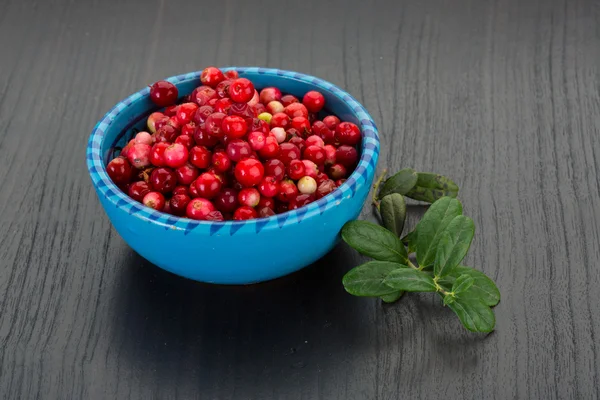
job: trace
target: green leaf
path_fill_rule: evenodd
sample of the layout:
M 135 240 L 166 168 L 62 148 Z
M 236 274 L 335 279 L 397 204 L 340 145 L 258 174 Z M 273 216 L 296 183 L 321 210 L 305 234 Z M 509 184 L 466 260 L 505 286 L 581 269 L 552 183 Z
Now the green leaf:
M 380 190 L 378 197 L 383 198 L 388 195 L 393 193 L 397 193 L 403 195 L 409 192 L 416 184 L 418 179 L 417 174 L 412 168 L 407 168 L 400 171 L 386 180 Z
M 365 221 L 349 221 L 342 228 L 341 235 L 344 241 L 360 253 L 378 260 L 407 264 L 408 260 L 406 249 L 397 236 L 381 226 Z
M 417 176 L 417 180 L 415 185 L 405 194 L 406 196 L 416 200 L 432 203 L 445 196 L 454 198 L 458 196 L 459 188 L 454 182 L 448 178 L 439 174 L 418 172 Z
M 468 274 L 463 274 L 458 277 L 455 281 L 452 287 L 452 292 L 456 295 L 465 292 L 470 289 L 473 285 L 475 281 L 473 277 L 472 277 Z
M 378 261 L 371 261 L 354 268 L 344 275 L 342 282 L 346 291 L 351 294 L 357 296 L 376 297 L 389 295 L 398 291 L 388 286 L 383 282 L 389 273 L 399 268 L 409 268 L 392 262 Z
M 445 230 L 440 236 L 434 264 L 434 272 L 436 276 L 441 277 L 451 272 L 453 268 L 457 266 L 463 260 L 467 253 L 471 244 L 474 235 L 475 227 L 473 221 L 468 217 L 462 215 L 458 215 L 449 223 Z
M 470 291 L 468 291 L 455 296 L 453 302 L 447 303 L 448 307 L 454 311 L 458 316 L 465 328 L 473 332 L 490 332 L 494 329 L 495 323 L 495 317 L 493 311 L 483 302 L 481 298 Z
M 412 253 L 416 251 L 417 233 L 416 229 L 415 229 L 409 233 L 402 238 L 401 241 L 404 244 L 408 247 L 408 253 Z
M 468 275 L 474 279 L 474 282 L 468 292 L 478 295 L 486 305 L 493 307 L 499 303 L 501 297 L 498 289 L 494 282 L 482 272 L 465 266 L 457 266 L 451 273 L 437 282 L 446 290 L 449 291 L 456 281 L 456 279 L 462 275 Z
M 403 196 L 397 193 L 393 193 L 383 197 L 380 203 L 380 212 L 384 227 L 386 228 L 397 236 L 401 236 L 406 218 L 406 204 Z
M 431 275 L 425 272 L 414 269 L 403 268 L 401 269 L 397 269 L 391 272 L 384 281 L 385 284 L 395 289 L 410 292 L 436 292 L 436 287 Z
M 383 302 L 384 301 L 386 303 L 391 303 L 395 302 L 400 299 L 405 292 L 403 291 L 396 291 L 396 292 L 386 295 L 380 296 Z
M 455 300 L 453 295 L 449 294 L 444 296 L 443 297 L 443 303 L 446 307 L 449 304 L 453 303 Z
M 416 227 L 417 234 L 416 247 L 416 252 L 417 260 L 420 266 L 428 266 L 434 263 L 439 241 L 442 234 L 453 219 L 457 216 L 462 214 L 462 204 L 458 200 L 447 197 L 444 197 L 434 202 L 430 207 Z

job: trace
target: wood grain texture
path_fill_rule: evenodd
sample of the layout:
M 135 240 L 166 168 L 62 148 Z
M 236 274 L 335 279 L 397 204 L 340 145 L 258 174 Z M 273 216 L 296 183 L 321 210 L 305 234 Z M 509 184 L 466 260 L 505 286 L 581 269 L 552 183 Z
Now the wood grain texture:
M 0 11 L 0 399 L 166 399 L 170 398 L 233 399 L 591 399 L 600 397 L 600 268 L 600 4 L 591 0 L 377 0 L 211 2 L 150 0 L 64 1 L 3 0 Z M 95 196 L 84 163 L 85 143 L 95 122 L 119 99 L 158 79 L 211 65 L 258 65 L 290 69 L 316 75 L 347 89 L 371 111 L 382 133 L 381 168 L 406 168 L 447 173 L 460 185 L 465 212 L 475 220 L 477 232 L 468 262 L 495 278 L 504 298 L 496 309 L 497 331 L 485 337 L 464 332 L 457 319 L 432 296 L 411 295 L 391 306 L 346 295 L 340 283 L 343 273 L 364 259 L 343 244 L 315 265 L 284 279 L 247 287 L 218 287 L 191 282 L 163 272 L 136 255 L 112 229 Z M 423 209 L 410 206 L 411 225 Z M 362 217 L 374 218 L 367 207 Z

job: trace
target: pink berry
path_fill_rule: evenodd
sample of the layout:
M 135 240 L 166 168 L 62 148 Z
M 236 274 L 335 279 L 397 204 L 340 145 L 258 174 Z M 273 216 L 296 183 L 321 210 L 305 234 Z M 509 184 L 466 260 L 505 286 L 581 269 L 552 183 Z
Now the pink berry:
M 206 216 L 205 220 L 217 222 L 224 221 L 224 217 L 222 213 L 219 211 L 212 211 Z
M 265 168 L 265 175 L 273 177 L 276 181 L 280 181 L 284 178 L 285 174 L 285 164 L 281 160 L 277 159 L 271 159 L 266 162 L 264 166 Z
M 305 176 L 306 170 L 305 166 L 303 162 L 297 159 L 290 161 L 287 171 L 288 176 L 293 180 L 297 180 Z
M 154 209 L 160 211 L 162 211 L 165 205 L 165 198 L 163 194 L 158 192 L 148 192 L 143 198 L 142 203 L 146 206 Z
M 254 94 L 252 98 L 247 102 L 248 105 L 253 106 L 259 103 L 259 95 L 257 91 L 255 90 L 254 89 Z
M 210 199 L 216 196 L 220 191 L 222 186 L 222 182 L 218 177 L 211 173 L 203 173 L 196 179 L 194 183 L 199 195 L 204 198 Z
M 162 193 L 170 193 L 175 187 L 177 183 L 177 175 L 172 169 L 161 167 L 158 168 L 154 168 L 150 174 L 149 183 L 153 190 Z
M 133 172 L 132 166 L 128 160 L 122 157 L 117 157 L 109 162 L 106 168 L 107 173 L 113 182 L 118 185 L 123 184 L 129 183 L 132 176 Z
M 260 183 L 263 178 L 264 174 L 264 168 L 262 164 L 258 161 L 254 159 L 249 158 L 239 162 L 236 166 L 234 171 L 235 173 L 235 177 L 240 184 L 245 187 L 251 187 L 256 185 Z
M 348 122 L 343 122 L 338 124 L 335 131 L 335 137 L 338 142 L 342 144 L 353 146 L 360 142 L 361 138 L 361 134 L 358 126 L 352 123 Z
M 335 146 L 329 144 L 322 147 L 325 152 L 325 165 L 330 165 L 335 163 L 336 161 L 336 150 Z
M 306 159 L 302 161 L 305 167 L 305 175 L 313 178 L 316 179 L 319 172 L 318 167 L 313 161 L 307 160 Z
M 178 183 L 182 185 L 189 185 L 198 177 L 199 173 L 198 169 L 194 166 L 188 163 L 189 164 L 184 165 L 180 167 L 175 170 L 177 177 Z
M 203 70 L 201 74 L 200 79 L 203 84 L 214 88 L 222 81 L 226 78 L 225 77 L 221 70 L 215 67 L 208 67 Z
M 252 153 L 252 149 L 248 142 L 240 139 L 234 139 L 229 142 L 226 149 L 229 159 L 234 162 L 238 162 L 245 158 L 249 157 Z
M 337 162 L 348 168 L 353 167 L 356 163 L 358 159 L 358 154 L 355 148 L 347 145 L 341 145 L 336 151 L 336 162 Z
M 323 121 L 327 128 L 334 132 L 337 126 L 340 122 L 339 118 L 333 115 L 329 115 L 324 118 Z
M 143 144 L 152 145 L 153 141 L 151 134 L 147 132 L 143 131 L 136 133 L 135 139 L 135 143 L 138 144 Z
M 301 117 L 308 118 L 308 111 L 306 107 L 302 104 L 300 103 L 292 103 L 285 107 L 284 111 L 289 117 L 290 118 Z
M 298 98 L 292 95 L 284 95 L 286 96 L 282 96 L 281 101 L 284 107 L 286 107 L 291 104 L 300 102 L 299 101 Z
M 283 113 L 283 112 L 285 108 L 281 102 L 277 101 L 272 101 L 266 104 L 266 109 L 269 113 L 273 115 L 277 113 Z
M 316 135 L 312 135 L 305 139 L 305 142 L 306 146 L 316 146 L 322 148 L 325 146 L 323 139 Z
M 273 197 L 277 194 L 278 190 L 278 186 L 276 177 L 271 176 L 265 176 L 258 186 L 258 189 L 261 195 L 269 198 Z
M 162 120 L 167 118 L 163 113 L 159 112 L 155 112 L 151 114 L 150 115 L 147 120 L 147 125 L 148 129 L 151 133 L 155 133 L 158 128 L 157 126 L 156 128 L 157 121 Z
M 234 212 L 233 216 L 233 220 L 245 220 L 254 219 L 258 217 L 258 215 L 255 209 L 251 207 L 247 206 L 241 206 Z
M 258 151 L 262 149 L 263 148 L 265 144 L 266 136 L 263 132 L 257 131 L 255 131 L 248 134 L 248 143 L 249 143 L 252 150 Z
M 238 197 L 238 202 L 243 206 L 255 207 L 258 205 L 260 198 L 260 194 L 258 190 L 254 188 L 244 188 L 239 192 Z
M 130 163 L 135 167 L 139 169 L 145 168 L 150 165 L 150 159 L 152 147 L 147 144 L 137 143 L 132 146 L 127 153 L 127 157 Z
M 175 103 L 177 99 L 178 95 L 178 90 L 176 86 L 169 82 L 165 81 L 159 81 L 150 86 L 150 98 L 153 103 L 160 107 L 163 107 L 171 105 Z
M 254 86 L 251 81 L 245 78 L 239 78 L 230 83 L 229 90 L 229 95 L 231 99 L 235 102 L 241 103 L 245 103 L 251 100 L 254 95 L 255 90 Z
M 209 200 L 199 197 L 191 200 L 188 204 L 186 208 L 186 216 L 191 219 L 200 220 L 206 220 L 211 212 L 216 211 L 215 207 Z
M 274 87 L 267 87 L 261 90 L 259 98 L 260 102 L 266 105 L 271 102 L 274 101 L 278 101 L 281 99 L 282 95 L 281 91 L 278 88 Z
M 337 186 L 333 180 L 329 179 L 327 179 L 319 184 L 317 188 L 316 194 L 316 198 L 319 199 L 325 196 L 334 191 L 337 187 Z
M 281 144 L 282 143 L 286 140 L 287 134 L 284 128 L 280 127 L 275 127 L 270 130 L 270 134 L 274 137 L 276 138 L 277 142 Z
M 166 165 L 172 168 L 177 168 L 182 166 L 186 163 L 188 159 L 189 153 L 186 147 L 179 143 L 173 143 L 164 150 L 164 160 Z
M 316 91 L 309 91 L 304 95 L 302 103 L 305 105 L 308 110 L 313 113 L 317 113 L 322 110 L 325 104 L 325 100 L 324 96 L 320 93 Z
M 235 189 L 227 188 L 221 191 L 216 197 L 214 201 L 217 209 L 222 212 L 227 213 L 231 213 L 235 211 L 239 206 L 238 201 L 238 193 Z
M 314 178 L 313 178 L 309 176 L 304 176 L 298 181 L 297 186 L 300 193 L 306 194 L 310 194 L 314 193 L 317 189 L 317 184 Z

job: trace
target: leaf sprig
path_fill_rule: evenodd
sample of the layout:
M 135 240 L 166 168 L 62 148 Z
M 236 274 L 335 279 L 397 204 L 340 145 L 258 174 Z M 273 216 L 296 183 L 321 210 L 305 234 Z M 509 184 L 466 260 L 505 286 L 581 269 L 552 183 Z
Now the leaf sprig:
M 374 185 L 373 203 L 379 211 L 383 227 L 367 221 L 351 221 L 345 224 L 341 233 L 343 240 L 360 253 L 375 259 L 351 269 L 343 278 L 343 284 L 347 292 L 355 296 L 378 297 L 387 303 L 395 302 L 406 292 L 435 292 L 441 297 L 443 304 L 455 312 L 466 329 L 475 332 L 491 332 L 495 326 L 495 317 L 491 308 L 500 302 L 500 293 L 494 282 L 480 271 L 461 265 L 473 240 L 475 229 L 472 219 L 463 215 L 462 204 L 457 198 L 459 188 L 453 181 L 441 175 L 429 173 L 419 173 L 407 167 L 384 181 L 385 173 Z M 414 230 L 401 238 L 406 218 L 406 204 L 404 196 L 417 200 L 432 203 Z

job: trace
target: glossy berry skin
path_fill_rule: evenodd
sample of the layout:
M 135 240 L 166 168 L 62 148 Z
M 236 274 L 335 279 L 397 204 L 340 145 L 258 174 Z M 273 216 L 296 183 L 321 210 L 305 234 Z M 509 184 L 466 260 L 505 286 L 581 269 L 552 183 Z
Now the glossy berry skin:
M 329 179 L 327 179 L 319 184 L 315 193 L 317 199 L 319 199 L 325 196 L 334 191 L 337 187 L 337 186 L 333 180 Z
M 171 105 L 167 107 L 166 107 L 164 111 L 165 116 L 169 117 L 173 117 L 176 115 L 177 107 L 179 106 L 175 105 Z
M 206 216 L 205 220 L 208 221 L 219 222 L 224 221 L 224 217 L 222 213 L 219 211 L 212 211 Z
M 285 107 L 284 112 L 285 113 L 291 118 L 301 117 L 308 118 L 308 111 L 306 107 L 302 104 L 300 103 L 292 103 Z
M 226 71 L 224 74 L 227 80 L 228 79 L 232 79 L 230 80 L 236 79 L 239 77 L 239 73 L 235 70 L 228 70 L 230 71 Z
M 322 172 L 319 172 L 316 178 L 314 178 L 317 184 L 318 185 L 319 185 L 323 182 L 329 179 L 329 177 L 326 173 Z
M 258 217 L 257 211 L 253 208 L 248 206 L 242 206 L 235 210 L 235 211 L 233 215 L 233 220 L 238 220 L 236 221 L 254 219 Z
M 272 128 L 276 127 L 280 127 L 287 130 L 287 129 L 291 127 L 291 120 L 289 116 L 287 114 L 283 113 L 275 113 L 274 115 L 273 113 L 270 123 L 270 127 Z
M 153 190 L 164 194 L 169 193 L 174 189 L 177 183 L 177 176 L 173 170 L 168 168 L 160 167 L 152 170 L 149 180 L 150 185 Z
M 307 136 L 311 133 L 311 125 L 308 119 L 304 117 L 296 117 L 292 119 L 291 124 L 292 128 L 296 129 L 299 133 L 300 131 L 300 136 L 306 137 Z
M 186 216 L 191 219 L 200 220 L 207 220 L 210 213 L 216 211 L 215 207 L 209 200 L 202 198 L 193 198 L 188 204 L 186 208 Z
M 234 103 L 228 98 L 224 98 L 216 101 L 213 108 L 214 112 L 225 113 L 223 114 L 228 114 L 231 108 L 231 107 Z
M 305 140 L 298 136 L 293 136 L 295 137 L 290 138 L 288 142 L 297 146 L 300 150 L 302 152 L 306 146 Z
M 259 152 L 260 157 L 267 160 L 275 158 L 279 155 L 279 145 L 276 139 L 270 135 L 265 138 L 265 143 L 263 147 Z
M 123 157 L 117 157 L 109 162 L 106 168 L 108 174 L 112 181 L 117 185 L 129 183 L 131 179 L 133 173 L 133 169 L 129 161 Z
M 210 106 L 206 105 L 203 105 L 196 110 L 192 118 L 192 120 L 196 125 L 200 125 L 204 123 L 208 117 L 209 116 L 214 112 L 214 108 Z
M 340 122 L 339 118 L 333 115 L 330 115 L 323 118 L 323 122 L 326 126 L 329 129 L 334 132 L 335 132 L 337 126 Z
M 212 166 L 219 172 L 226 172 L 231 168 L 232 164 L 232 163 L 227 154 L 223 151 L 216 151 L 212 156 Z
M 278 101 L 281 99 L 282 95 L 281 90 L 275 87 L 267 87 L 263 89 L 260 92 L 259 98 L 260 102 L 266 105 L 270 102 L 273 101 Z
M 212 154 L 206 147 L 202 146 L 195 146 L 190 149 L 189 155 L 189 162 L 196 167 L 201 169 L 205 169 L 209 167 L 211 162 L 211 158 Z
M 226 151 L 228 156 L 230 160 L 234 162 L 238 162 L 243 159 L 247 158 L 252 154 L 252 150 L 250 146 L 247 142 L 240 139 L 233 139 L 227 144 Z
M 259 95 L 257 91 L 255 89 L 254 92 L 252 99 L 247 102 L 248 105 L 253 106 L 259 103 Z
M 264 167 L 259 161 L 254 159 L 249 158 L 239 162 L 236 166 L 234 171 L 235 177 L 240 184 L 245 187 L 251 187 L 259 184 L 263 178 L 264 174 Z
M 288 176 L 293 180 L 297 180 L 305 176 L 305 167 L 303 162 L 299 160 L 295 159 L 297 160 L 292 160 L 289 165 L 287 171 Z
M 200 79 L 203 84 L 209 86 L 213 88 L 217 86 L 219 83 L 225 79 L 225 77 L 221 70 L 215 67 L 207 67 L 201 72 Z
M 258 217 L 261 218 L 267 218 L 272 216 L 276 214 L 275 213 L 271 207 L 258 207 Z
M 214 203 L 218 210 L 224 213 L 231 213 L 235 211 L 239 206 L 238 201 L 238 193 L 235 189 L 227 188 L 221 191 L 215 198 Z
M 332 145 L 326 145 L 322 147 L 325 152 L 325 165 L 330 165 L 335 163 L 336 161 L 336 147 Z
M 172 168 L 177 168 L 182 166 L 186 163 L 188 159 L 189 153 L 186 147 L 179 143 L 173 143 L 164 150 L 164 161 L 166 165 Z
M 333 164 L 329 169 L 329 175 L 332 179 L 336 180 L 340 179 L 345 178 L 347 174 L 347 170 L 345 166 L 341 164 Z
M 268 134 L 270 130 L 269 124 L 264 121 L 257 118 L 253 118 L 252 123 L 249 127 L 248 131 L 259 131 Z
M 191 198 L 196 198 L 200 197 L 200 195 L 197 190 L 196 188 L 195 181 L 193 181 L 188 188 L 188 191 Z
M 151 134 L 147 132 L 143 131 L 137 133 L 134 139 L 135 143 L 138 144 L 144 144 L 151 145 L 153 144 L 153 140 Z
M 182 125 L 175 115 L 175 116 L 170 117 L 166 124 L 172 127 L 179 133 L 181 129 L 181 125 Z
M 261 195 L 261 198 L 257 207 L 259 209 L 265 207 L 272 208 L 270 209 L 274 210 L 276 205 L 275 202 L 275 201 L 273 198 L 267 197 Z
M 152 165 L 159 167 L 165 166 L 164 153 L 165 149 L 169 147 L 168 143 L 161 142 L 157 143 L 152 146 L 150 158 Z
M 139 181 L 131 184 L 128 189 L 128 195 L 133 199 L 139 202 L 142 202 L 145 195 L 151 191 L 151 188 L 149 184 L 143 181 Z
M 269 135 L 274 137 L 276 138 L 278 143 L 282 143 L 286 140 L 287 136 L 287 134 L 284 128 L 280 127 L 275 127 L 270 130 Z
M 233 80 L 229 79 L 226 79 L 218 84 L 215 89 L 217 97 L 218 98 L 228 98 L 229 96 L 229 88 Z
M 165 205 L 165 198 L 163 194 L 158 192 L 149 192 L 143 197 L 142 203 L 146 206 L 154 209 L 160 211 L 162 211 Z
M 154 143 L 162 142 L 166 142 L 171 143 L 175 140 L 179 133 L 174 127 L 168 124 L 166 124 L 159 128 L 154 135 Z
M 322 110 L 325 104 L 325 99 L 323 95 L 319 92 L 315 91 L 308 91 L 304 96 L 302 102 L 308 110 L 309 112 L 313 113 L 317 113 Z
M 240 103 L 245 103 L 249 101 L 253 98 L 255 90 L 254 86 L 251 81 L 245 78 L 239 78 L 230 83 L 229 90 L 229 95 L 231 99 L 235 102 Z
M 138 143 L 133 145 L 128 151 L 127 156 L 129 163 L 134 167 L 140 169 L 144 168 L 150 165 L 151 145 Z
M 205 129 L 205 125 L 197 128 L 194 134 L 194 140 L 197 145 L 201 146 L 212 147 L 216 145 L 219 141 L 218 137 L 210 135 Z
M 184 135 L 192 137 L 196 129 L 196 124 L 192 121 L 190 121 L 182 126 L 181 129 L 181 135 Z
M 278 191 L 278 181 L 275 177 L 271 176 L 265 176 L 258 186 L 258 190 L 262 196 L 266 197 L 271 198 L 277 195 Z
M 231 116 L 226 116 L 222 121 L 222 131 L 228 136 L 234 138 L 240 138 L 246 135 L 248 127 L 245 119 L 239 116 L 233 115 Z
M 162 113 L 160 112 L 155 112 L 151 114 L 150 115 L 147 120 L 147 124 L 148 130 L 152 133 L 156 132 L 157 128 L 156 125 L 157 121 L 158 121 L 163 119 L 167 117 Z
M 182 194 L 189 195 L 189 193 L 188 186 L 184 186 L 182 185 L 180 186 L 176 186 L 172 192 L 172 195 Z
M 312 194 L 299 194 L 289 202 L 289 209 L 292 210 L 300 208 L 314 201 L 316 197 Z
M 176 138 L 175 143 L 177 143 L 183 145 L 188 151 L 193 147 L 195 143 L 193 138 L 189 135 L 181 135 Z
M 313 135 L 306 138 L 305 141 L 306 146 L 310 146 L 314 145 L 318 147 L 323 148 L 325 145 L 323 139 L 316 135 Z
M 337 125 L 335 132 L 335 137 L 338 142 L 342 144 L 353 146 L 359 143 L 361 139 L 361 135 L 360 130 L 357 125 L 349 122 L 342 122 Z
M 358 159 L 358 154 L 355 148 L 347 145 L 342 145 L 336 149 L 336 161 L 346 167 L 349 168 L 353 167 L 357 163 Z
M 316 165 L 324 165 L 326 158 L 326 154 L 323 148 L 319 147 L 315 145 L 311 145 L 306 147 L 303 152 L 303 158 L 307 160 L 313 161 Z
M 188 203 L 192 200 L 187 194 L 176 194 L 169 201 L 171 212 L 177 216 L 181 216 L 185 215 Z
M 291 104 L 300 102 L 298 101 L 300 100 L 296 97 L 288 94 L 289 95 L 282 96 L 280 100 L 284 107 L 286 107 Z
M 299 148 L 295 145 L 289 142 L 285 142 L 280 144 L 279 158 L 286 166 L 290 164 L 293 160 L 300 160 L 301 156 L 301 152 Z
M 285 108 L 281 102 L 279 101 L 272 101 L 267 104 L 266 105 L 266 109 L 269 113 L 273 115 L 277 113 L 283 113 L 283 112 Z
M 261 103 L 257 103 L 252 107 L 255 115 L 257 115 L 257 116 L 263 113 L 267 112 L 266 106 Z
M 279 192 L 277 195 L 277 199 L 282 202 L 288 202 L 296 197 L 298 193 L 298 189 L 297 188 L 293 181 L 289 180 L 284 180 L 279 183 Z
M 265 171 L 265 175 L 275 178 L 276 181 L 280 181 L 284 178 L 286 166 L 281 160 L 277 159 L 272 159 L 264 163 Z
M 225 134 L 222 130 L 222 126 L 223 120 L 226 116 L 226 114 L 219 112 L 215 112 L 209 116 L 206 120 L 204 125 L 205 127 L 205 131 L 211 135 L 217 137 L 221 137 Z
M 304 176 L 298 181 L 297 186 L 300 193 L 305 194 L 314 194 L 317 189 L 317 183 L 315 179 L 309 176 Z
M 178 122 L 182 125 L 189 123 L 191 121 L 194 114 L 198 108 L 198 104 L 190 102 L 179 105 L 176 116 Z
M 152 102 L 156 105 L 160 107 L 165 107 L 173 104 L 177 101 L 178 95 L 178 91 L 177 87 L 173 84 L 169 82 L 165 81 L 156 81 L 150 88 L 150 98 Z
M 327 144 L 333 144 L 335 141 L 335 132 L 331 130 L 326 126 L 324 122 L 320 121 L 315 121 L 312 125 L 312 131 L 313 135 L 317 135 Z
M 260 194 L 258 190 L 254 188 L 243 188 L 238 194 L 238 200 L 239 204 L 243 206 L 256 207 L 260 200 Z
M 198 177 L 199 173 L 198 169 L 189 163 L 176 169 L 175 172 L 177 176 L 177 180 L 180 185 L 189 185 Z
M 254 111 L 254 108 L 247 103 L 232 103 L 228 113 L 231 116 L 238 116 L 243 118 L 248 121 L 250 121 L 257 116 Z
M 252 149 L 253 150 L 257 151 L 261 150 L 264 146 L 265 144 L 266 136 L 263 132 L 257 131 L 253 131 L 255 132 L 250 132 L 247 139 L 249 144 Z
M 196 179 L 194 183 L 198 192 L 199 196 L 207 199 L 211 199 L 216 196 L 220 192 L 222 185 L 221 180 L 212 173 L 203 173 Z
M 199 106 L 203 106 L 208 104 L 210 100 L 218 98 L 216 91 L 212 88 L 207 86 L 202 86 L 195 89 L 192 93 L 190 97 L 191 101 L 195 102 Z
M 315 163 L 309 160 L 304 159 L 302 161 L 305 167 L 305 175 L 311 177 L 315 179 L 317 178 L 319 172 L 318 167 Z

